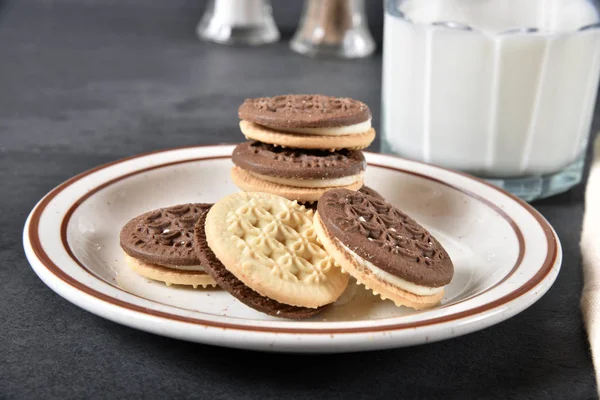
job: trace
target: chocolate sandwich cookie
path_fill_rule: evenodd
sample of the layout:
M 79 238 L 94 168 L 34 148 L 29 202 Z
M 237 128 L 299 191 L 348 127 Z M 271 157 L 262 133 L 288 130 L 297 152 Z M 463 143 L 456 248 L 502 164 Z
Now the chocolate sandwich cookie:
M 345 271 L 376 294 L 394 301 L 398 306 L 403 305 L 417 309 L 429 308 L 439 303 L 443 297 L 444 287 L 452 280 L 454 269 L 453 264 L 448 254 L 442 246 L 428 231 L 407 215 L 382 199 L 359 192 L 355 192 L 342 189 L 329 190 L 320 200 L 314 219 L 315 231 L 327 251 L 332 255 Z
M 370 195 L 380 199 L 385 199 L 378 192 L 371 188 L 366 186 L 361 187 L 358 191 L 368 195 Z M 310 210 L 316 211 L 318 207 L 318 202 L 313 202 L 311 203 L 305 203 L 304 206 L 308 209 L 312 209 Z
M 208 245 L 204 227 L 206 219 L 206 213 L 203 213 L 195 227 L 194 238 L 194 247 L 202 265 L 205 266 L 206 272 L 218 283 L 220 287 L 227 291 L 244 304 L 250 307 L 266 314 L 282 318 L 295 319 L 303 319 L 312 317 L 322 311 L 325 307 L 314 308 L 298 307 L 280 303 L 272 299 L 261 295 L 247 286 L 230 272 L 225 267 L 215 255 Z
M 316 201 L 326 190 L 336 187 L 344 187 L 357 191 L 363 184 L 363 174 L 366 167 L 366 163 L 362 152 L 354 150 L 342 150 L 334 152 L 318 150 L 286 149 L 255 141 L 240 143 L 233 151 L 232 158 L 234 165 L 232 175 L 235 185 L 246 191 L 255 191 L 271 193 L 302 202 L 309 202 Z
M 291 94 L 272 97 L 246 99 L 238 111 L 241 131 L 248 138 L 275 145 L 294 148 L 335 150 L 344 148 L 349 149 L 361 149 L 369 146 L 375 137 L 375 131 L 371 125 L 371 113 L 367 105 L 357 100 L 352 99 L 319 95 L 309 95 Z
M 194 251 L 193 244 L 194 227 L 201 215 L 209 210 L 211 204 L 183 204 L 171 207 L 158 209 L 138 216 L 129 221 L 122 229 L 120 233 L 120 244 L 125 254 L 125 259 L 128 266 L 137 273 L 150 279 L 164 282 L 168 285 L 175 284 L 196 286 L 216 286 L 215 282 L 205 271 Z
M 208 212 L 203 225 L 199 223 L 196 227 L 195 236 L 197 241 L 195 245 L 199 257 L 205 262 L 208 271 L 223 288 L 251 307 L 270 314 L 295 318 L 308 317 L 320 311 L 322 307 L 334 302 L 338 299 L 348 284 L 349 276 L 343 272 L 318 241 L 313 228 L 313 211 L 282 197 L 266 193 L 256 193 L 240 192 L 221 199 Z M 213 254 L 206 251 L 208 246 Z
M 359 191 L 360 192 L 370 196 L 372 196 L 379 199 L 384 199 L 383 196 L 373 189 L 367 186 L 363 186 Z

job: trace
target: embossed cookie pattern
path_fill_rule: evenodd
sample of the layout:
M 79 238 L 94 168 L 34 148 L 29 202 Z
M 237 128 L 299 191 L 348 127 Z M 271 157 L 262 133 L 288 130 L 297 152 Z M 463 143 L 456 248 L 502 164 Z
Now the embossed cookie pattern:
M 242 249 L 243 258 L 241 260 L 242 269 L 251 269 L 261 266 L 268 266 L 274 276 L 283 280 L 313 283 L 318 283 L 327 279 L 326 273 L 334 266 L 334 260 L 319 246 L 312 224 L 312 218 L 305 212 L 301 212 L 292 208 L 285 210 L 274 210 L 272 206 L 253 198 L 248 204 L 228 213 L 227 217 L 228 231 L 236 238 L 238 248 Z
M 155 263 L 161 265 L 193 265 L 199 263 L 192 247 L 194 226 L 203 211 L 211 206 L 206 204 L 183 204 L 175 206 L 156 210 L 137 217 L 127 223 L 121 232 L 121 244 L 124 250 L 133 257 L 140 258 L 147 262 Z
M 447 254 L 437 249 L 434 244 L 431 234 L 409 217 L 382 199 L 371 196 L 366 196 L 360 191 L 344 197 L 328 197 L 325 202 L 330 205 L 343 207 L 344 217 L 337 217 L 334 222 L 344 231 L 350 233 L 358 233 L 388 253 L 400 255 L 409 260 L 431 266 L 434 260 L 442 261 L 448 258 Z

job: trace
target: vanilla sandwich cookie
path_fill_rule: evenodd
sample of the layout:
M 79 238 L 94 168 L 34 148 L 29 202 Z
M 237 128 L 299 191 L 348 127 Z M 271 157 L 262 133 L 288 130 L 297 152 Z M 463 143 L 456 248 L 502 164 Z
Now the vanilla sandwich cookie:
M 406 306 L 416 309 L 430 308 L 438 304 L 444 296 L 444 286 L 450 283 L 454 272 L 453 264 L 448 254 L 442 246 L 429 232 L 408 216 L 382 199 L 377 198 L 361 192 L 355 192 L 342 189 L 329 190 L 320 200 L 314 219 L 315 231 L 324 247 L 336 260 L 346 272 L 382 298 L 394 301 L 397 306 Z
M 240 192 L 218 200 L 208 213 L 204 225 L 200 223 L 196 227 L 197 248 L 210 273 L 223 288 L 249 306 L 272 315 L 278 315 L 277 311 L 292 312 L 296 318 L 313 315 L 305 309 L 319 310 L 324 306 L 335 302 L 346 288 L 349 278 L 339 267 L 318 241 L 313 228 L 313 211 L 282 197 L 266 193 L 254 193 Z M 214 260 L 204 250 L 204 243 L 213 252 Z

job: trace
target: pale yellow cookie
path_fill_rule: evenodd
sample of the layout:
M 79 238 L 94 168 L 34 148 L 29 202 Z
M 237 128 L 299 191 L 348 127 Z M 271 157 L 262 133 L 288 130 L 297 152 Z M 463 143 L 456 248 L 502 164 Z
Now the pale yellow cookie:
M 375 295 L 379 295 L 382 299 L 390 299 L 398 306 L 407 306 L 418 310 L 430 308 L 436 306 L 443 298 L 444 294 L 443 290 L 433 295 L 419 295 L 403 290 L 384 281 L 377 277 L 370 271 L 358 263 L 348 252 L 344 250 L 340 242 L 329 233 L 319 217 L 318 212 L 314 214 L 314 230 L 318 237 L 320 242 L 328 252 L 344 270 L 355 278 L 358 283 L 363 285 L 372 291 Z
M 218 286 L 212 277 L 204 272 L 189 270 L 179 270 L 145 262 L 130 256 L 124 252 L 126 264 L 136 273 L 147 278 L 165 283 L 169 286 L 173 284 L 193 286 L 195 288 L 200 286 L 205 288 L 209 286 Z
M 335 136 L 300 134 L 281 132 L 256 124 L 242 120 L 240 123 L 240 128 L 243 134 L 248 138 L 256 140 L 265 143 L 293 148 L 312 149 L 322 149 L 334 151 L 341 149 L 346 149 L 359 150 L 367 147 L 374 141 L 376 134 L 373 128 L 363 133 Z
M 234 166 L 231 171 L 232 180 L 236 186 L 247 192 L 262 192 L 269 193 L 284 197 L 290 200 L 295 200 L 302 203 L 308 203 L 317 201 L 330 187 L 318 188 L 294 187 L 264 180 L 248 172 L 241 168 Z M 342 187 L 351 190 L 359 190 L 363 185 L 362 179 L 357 182 Z
M 348 284 L 349 276 L 343 273 L 334 260 L 318 242 L 312 224 L 313 211 L 282 197 L 266 193 L 252 192 L 241 192 L 223 198 L 213 205 L 206 218 L 205 228 L 207 243 L 217 257 L 229 272 L 251 289 L 266 297 L 281 303 L 301 307 L 316 308 L 334 302 L 342 293 Z

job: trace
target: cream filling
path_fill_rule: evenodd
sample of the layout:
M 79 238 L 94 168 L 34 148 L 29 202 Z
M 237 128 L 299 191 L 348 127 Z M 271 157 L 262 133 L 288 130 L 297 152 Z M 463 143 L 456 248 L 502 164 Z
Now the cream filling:
M 371 119 L 360 123 L 346 126 L 334 127 L 310 128 L 278 128 L 275 130 L 286 132 L 303 134 L 314 135 L 331 136 L 346 135 L 363 133 L 369 131 L 371 128 Z
M 204 267 L 200 265 L 185 265 L 181 266 L 167 265 L 158 265 L 163 267 L 177 270 L 192 271 L 202 272 L 206 272 Z
M 337 239 L 335 239 L 340 246 L 352 257 L 354 261 L 371 272 L 378 278 L 408 292 L 424 296 L 434 295 L 442 291 L 445 287 L 435 287 L 437 288 L 423 286 L 414 284 L 380 269 L 351 250 Z
M 299 179 L 275 177 L 259 174 L 249 171 L 247 172 L 263 180 L 283 185 L 296 187 L 311 188 L 338 187 L 351 185 L 363 180 L 363 172 L 356 175 L 331 179 Z
M 165 265 L 148 263 L 146 262 L 131 256 L 124 251 L 125 258 L 127 262 L 133 262 L 138 264 L 142 266 L 146 265 L 149 266 L 155 266 L 172 269 L 179 270 L 189 271 L 206 272 L 204 267 L 200 265 L 185 265 L 183 266 Z

